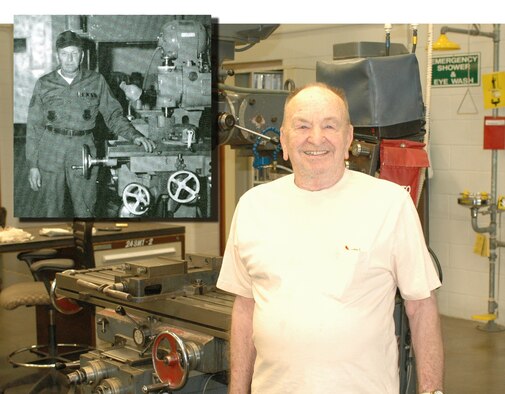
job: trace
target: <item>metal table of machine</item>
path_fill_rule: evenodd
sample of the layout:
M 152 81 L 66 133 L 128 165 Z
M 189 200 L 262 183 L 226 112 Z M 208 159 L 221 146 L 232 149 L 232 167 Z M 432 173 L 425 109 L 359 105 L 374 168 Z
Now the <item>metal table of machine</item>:
M 141 318 L 156 316 L 158 320 L 168 323 L 176 322 L 179 326 L 200 331 L 223 339 L 227 339 L 234 296 L 215 288 L 221 262 L 215 258 L 190 255 L 187 260 L 171 259 L 163 256 L 122 264 L 99 267 L 83 270 L 72 270 L 57 274 L 57 288 L 60 295 L 101 307 L 114 309 L 121 305 L 125 311 Z

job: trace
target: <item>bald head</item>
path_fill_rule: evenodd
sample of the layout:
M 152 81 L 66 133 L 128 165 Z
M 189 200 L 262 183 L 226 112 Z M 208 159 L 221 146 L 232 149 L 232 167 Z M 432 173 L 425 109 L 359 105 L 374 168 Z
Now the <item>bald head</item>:
M 319 89 L 326 90 L 332 93 L 337 97 L 338 97 L 343 105 L 343 121 L 350 125 L 350 119 L 348 102 L 345 93 L 344 89 L 334 87 L 321 82 L 314 82 L 301 87 L 294 90 L 287 96 L 284 107 L 284 111 L 283 126 L 285 126 L 286 117 L 286 113 L 289 105 L 292 100 L 302 92 L 309 90 L 315 90 Z

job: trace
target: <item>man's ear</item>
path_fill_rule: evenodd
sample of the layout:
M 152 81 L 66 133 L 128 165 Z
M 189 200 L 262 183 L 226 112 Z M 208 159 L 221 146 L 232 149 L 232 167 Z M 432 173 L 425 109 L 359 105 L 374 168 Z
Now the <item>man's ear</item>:
M 283 155 L 283 159 L 287 162 L 289 158 L 287 149 L 286 132 L 285 134 L 284 129 L 281 125 L 280 132 L 280 142 L 282 149 Z
M 353 139 L 353 126 L 351 125 L 350 124 L 347 133 L 349 134 L 347 135 L 346 148 L 345 154 L 344 156 L 345 160 L 348 160 L 349 158 L 349 149 L 352 143 Z

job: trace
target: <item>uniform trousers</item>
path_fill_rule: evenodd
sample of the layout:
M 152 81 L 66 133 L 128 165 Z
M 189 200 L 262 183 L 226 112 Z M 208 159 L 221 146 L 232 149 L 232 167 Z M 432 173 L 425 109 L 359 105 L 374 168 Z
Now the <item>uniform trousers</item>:
M 83 144 L 89 145 L 91 156 L 96 157 L 96 150 L 92 134 L 81 136 L 66 136 L 45 130 L 40 141 L 38 156 L 38 165 L 41 175 L 41 187 L 38 192 L 39 196 L 40 208 L 46 212 L 46 217 L 65 217 L 65 203 L 69 201 L 73 211 L 72 217 L 94 217 L 97 192 L 97 166 L 90 169 L 89 178 L 84 177 L 82 169 L 72 169 L 72 166 L 83 166 Z

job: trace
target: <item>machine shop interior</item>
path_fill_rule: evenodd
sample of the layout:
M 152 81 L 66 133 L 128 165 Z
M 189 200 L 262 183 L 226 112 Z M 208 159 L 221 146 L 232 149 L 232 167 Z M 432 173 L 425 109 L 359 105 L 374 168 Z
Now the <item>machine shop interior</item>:
M 0 127 L 0 206 L 6 208 L 6 228 L 53 228 L 70 230 L 57 257 L 76 259 L 76 270 L 56 272 L 50 308 L 56 317 L 56 343 L 77 343 L 82 330 L 87 331 L 83 344 L 91 346 L 75 358 L 51 369 L 64 376 L 63 393 L 138 393 L 142 392 L 225 393 L 227 389 L 228 335 L 233 297 L 215 287 L 234 209 L 241 195 L 250 188 L 292 173 L 290 163 L 283 160 L 279 137 L 284 101 L 290 89 L 317 81 L 365 89 L 348 95 L 355 133 L 346 167 L 378 177 L 387 163 L 378 159 L 389 144 L 407 141 L 424 152 L 419 165 L 419 188 L 414 194 L 427 243 L 443 284 L 437 293 L 446 356 L 445 392 L 498 394 L 505 391 L 505 319 L 500 312 L 505 304 L 505 274 L 501 270 L 504 242 L 501 217 L 505 207 L 505 127 L 486 128 L 502 115 L 505 79 L 500 71 L 505 63 L 504 28 L 494 24 L 222 24 L 204 25 L 209 53 L 196 59 L 198 78 L 212 78 L 212 106 L 205 96 L 192 98 L 191 109 L 176 107 L 169 117 L 163 115 L 163 101 L 155 101 L 164 69 L 149 64 L 158 61 L 158 36 L 166 24 L 188 19 L 158 15 L 135 17 L 146 29 L 109 30 L 100 16 L 76 19 L 60 15 L 27 17 L 26 26 L 0 25 L 0 52 L 15 55 L 0 57 Z M 16 117 L 12 99 L 7 92 L 31 91 L 38 76 L 32 58 L 17 71 L 14 39 L 28 37 L 29 24 L 45 28 L 50 46 L 57 32 L 68 26 L 78 26 L 82 35 L 94 40 L 104 60 L 88 58 L 106 78 L 132 123 L 141 130 L 164 134 L 165 120 L 170 118 L 172 134 L 160 161 L 109 140 L 100 156 L 94 157 L 85 149 L 78 160 L 79 172 L 98 165 L 106 177 L 101 216 L 95 221 L 66 221 L 22 220 L 16 214 L 16 204 L 33 217 L 29 188 L 16 178 L 24 175 L 24 131 L 26 119 Z M 0 309 L 0 386 L 46 368 L 13 367 L 7 358 L 18 349 L 48 341 L 50 320 L 44 307 L 20 307 L 14 310 Z M 25 264 L 0 242 L 0 292 L 13 284 L 34 281 Z M 410 363 L 413 359 L 400 309 L 395 311 L 400 349 L 400 394 L 417 393 Z M 171 179 L 180 173 L 193 179 L 187 194 L 175 197 L 170 192 Z M 150 196 L 150 202 L 139 209 L 120 194 L 129 184 L 141 185 L 129 191 Z M 460 49 L 432 50 L 442 31 Z M 141 98 L 129 101 L 120 82 L 141 87 Z M 5 393 L 26 393 L 30 384 L 7 389 Z M 20 87 L 15 84 L 18 72 L 31 75 Z M 209 20 L 204 16 L 188 18 L 197 26 Z M 129 165 L 117 167 L 117 158 Z

